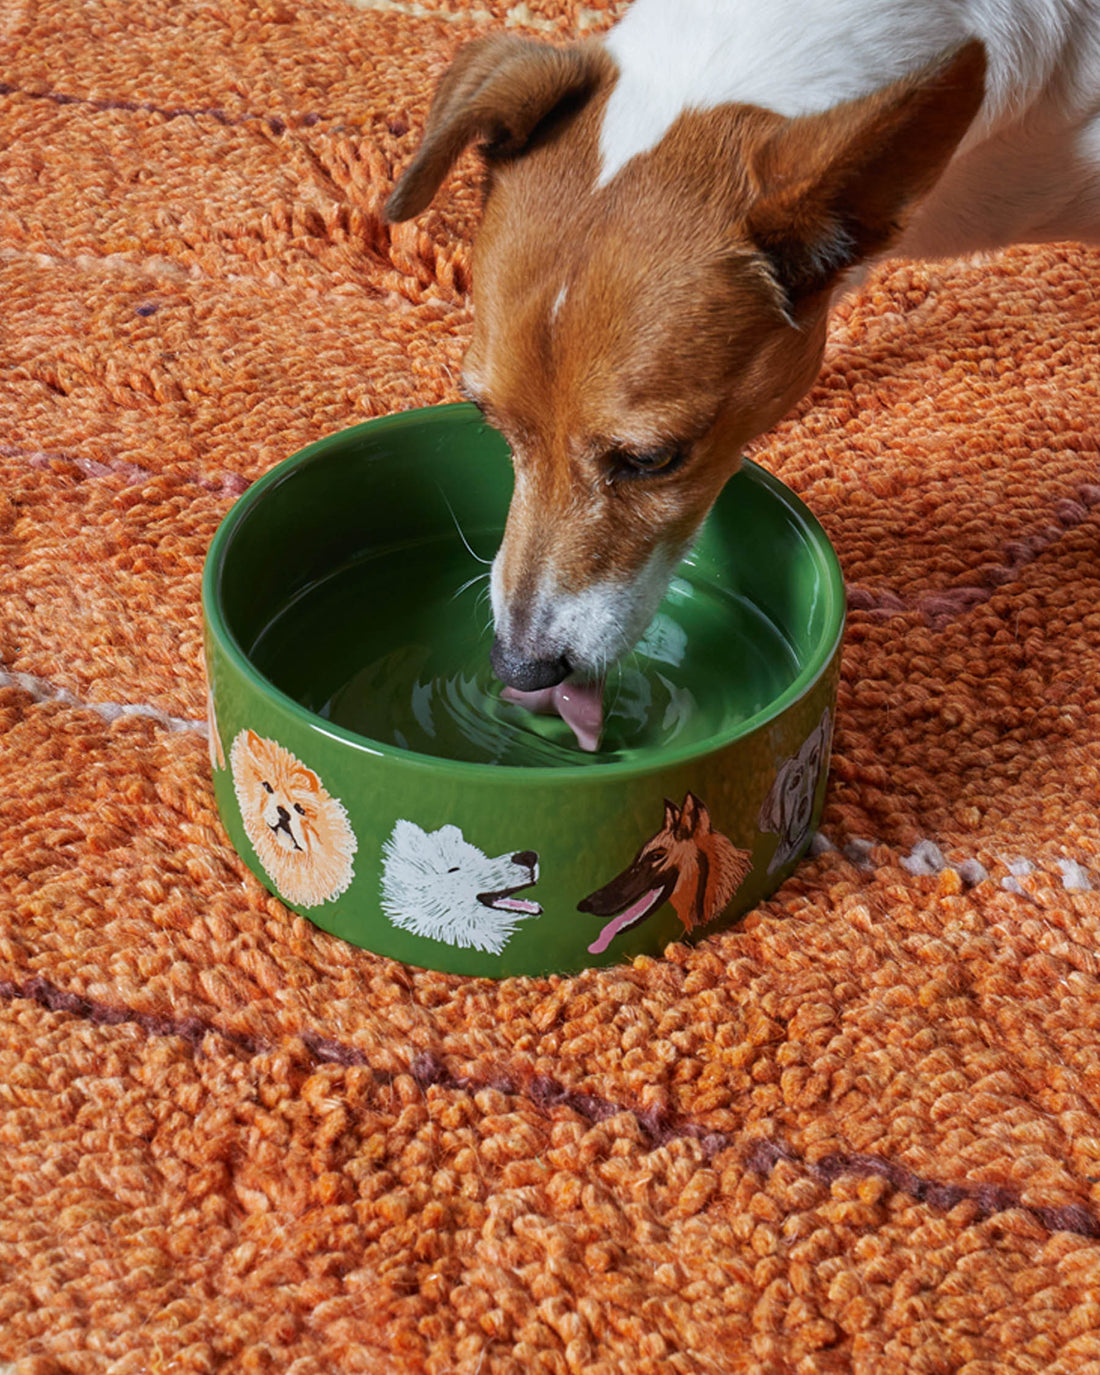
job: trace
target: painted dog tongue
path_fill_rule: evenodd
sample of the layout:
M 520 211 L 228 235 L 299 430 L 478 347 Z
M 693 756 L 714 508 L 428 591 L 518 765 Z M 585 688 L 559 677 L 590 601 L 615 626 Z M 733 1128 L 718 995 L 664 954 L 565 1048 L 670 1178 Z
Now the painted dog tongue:
M 532 691 L 524 691 L 506 686 L 501 693 L 503 699 L 540 714 L 559 715 L 572 730 L 580 748 L 588 752 L 595 752 L 599 747 L 603 726 L 603 700 L 604 680 L 602 678 L 584 683 L 567 681 L 548 688 Z
M 589 952 L 595 954 L 603 953 L 608 947 L 613 939 L 619 932 L 635 923 L 648 913 L 664 895 L 664 888 L 656 887 L 646 892 L 625 910 L 606 924 L 596 939 L 588 948 Z

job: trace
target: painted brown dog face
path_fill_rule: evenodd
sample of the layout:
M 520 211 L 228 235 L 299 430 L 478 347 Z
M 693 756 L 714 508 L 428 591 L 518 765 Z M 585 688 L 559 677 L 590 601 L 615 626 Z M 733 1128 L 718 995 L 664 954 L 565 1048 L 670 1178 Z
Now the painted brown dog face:
M 670 900 L 687 933 L 713 920 L 723 911 L 751 869 L 751 853 L 734 846 L 727 836 L 713 829 L 707 807 L 690 791 L 680 808 L 666 798 L 663 827 L 640 848 L 631 864 L 616 877 L 577 904 L 579 911 L 612 918 L 589 948 L 591 953 L 602 953 L 616 935 L 643 920 L 665 902 Z
M 251 730 L 242 730 L 234 740 L 229 759 L 244 830 L 265 870 L 286 902 L 314 906 L 332 900 L 347 889 L 354 876 L 353 860 L 358 846 L 342 804 L 328 793 L 318 776 L 275 740 L 262 737 Z

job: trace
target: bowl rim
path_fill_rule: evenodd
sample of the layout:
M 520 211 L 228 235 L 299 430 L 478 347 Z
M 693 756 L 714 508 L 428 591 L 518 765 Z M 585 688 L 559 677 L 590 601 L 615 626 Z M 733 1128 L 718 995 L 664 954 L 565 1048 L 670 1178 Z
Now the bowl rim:
M 489 428 L 480 412 L 470 403 L 443 403 L 387 414 L 337 430 L 293 453 L 255 481 L 238 498 L 218 526 L 204 561 L 201 596 L 205 627 L 224 656 L 253 689 L 312 732 L 364 753 L 416 768 L 472 780 L 547 784 L 550 780 L 608 782 L 655 775 L 710 756 L 760 730 L 810 693 L 831 664 L 843 636 L 847 600 L 839 558 L 822 525 L 798 495 L 754 460 L 743 458 L 740 471 L 769 490 L 802 530 L 825 571 L 826 620 L 819 644 L 787 688 L 760 710 L 727 731 L 684 747 L 655 752 L 647 758 L 594 764 L 504 764 L 450 759 L 389 745 L 325 720 L 285 693 L 255 667 L 228 626 L 221 603 L 222 572 L 236 529 L 263 498 L 266 492 L 360 432 L 410 428 L 426 421 L 472 419 Z

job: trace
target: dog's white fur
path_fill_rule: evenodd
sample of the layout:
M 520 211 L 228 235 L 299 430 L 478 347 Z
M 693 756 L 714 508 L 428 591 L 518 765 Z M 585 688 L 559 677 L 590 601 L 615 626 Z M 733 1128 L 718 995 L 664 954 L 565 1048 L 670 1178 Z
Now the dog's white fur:
M 1100 8 L 1094 0 L 637 0 L 604 41 L 620 70 L 601 129 L 602 184 L 607 184 L 631 158 L 654 148 L 680 113 L 735 102 L 758 105 L 789 117 L 823 111 L 883 87 L 975 36 L 984 42 L 988 63 L 984 104 L 943 177 L 916 212 L 894 251 L 901 256 L 942 257 L 1018 243 L 1097 238 L 1100 228 Z
M 598 676 L 621 657 L 628 653 L 649 628 L 667 591 L 671 579 L 687 547 L 669 551 L 659 547 L 639 573 L 629 579 L 613 576 L 598 580 L 576 593 L 564 587 L 551 569 L 545 572 L 532 598 L 529 633 L 534 637 L 569 642 L 578 661 L 586 665 L 590 674 Z M 490 572 L 490 599 L 497 635 L 509 636 L 513 611 L 501 588 L 501 559 L 494 558 Z

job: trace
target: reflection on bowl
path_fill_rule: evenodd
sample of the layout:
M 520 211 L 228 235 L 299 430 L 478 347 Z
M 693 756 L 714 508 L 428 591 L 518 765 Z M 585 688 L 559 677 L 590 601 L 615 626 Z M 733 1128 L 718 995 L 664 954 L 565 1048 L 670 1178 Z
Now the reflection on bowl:
M 728 484 L 642 643 L 609 677 L 604 745 L 596 754 L 581 753 L 564 723 L 503 702 L 488 665 L 491 637 L 485 573 L 503 530 L 512 481 L 506 446 L 470 406 L 443 406 L 374 420 L 323 440 L 279 465 L 238 500 L 211 544 L 203 586 L 215 793 L 226 830 L 250 869 L 294 910 L 355 944 L 415 965 L 490 976 L 568 971 L 660 951 L 669 940 L 719 929 L 776 888 L 807 846 L 823 804 L 844 611 L 843 584 L 834 552 L 817 522 L 782 484 L 750 463 Z

